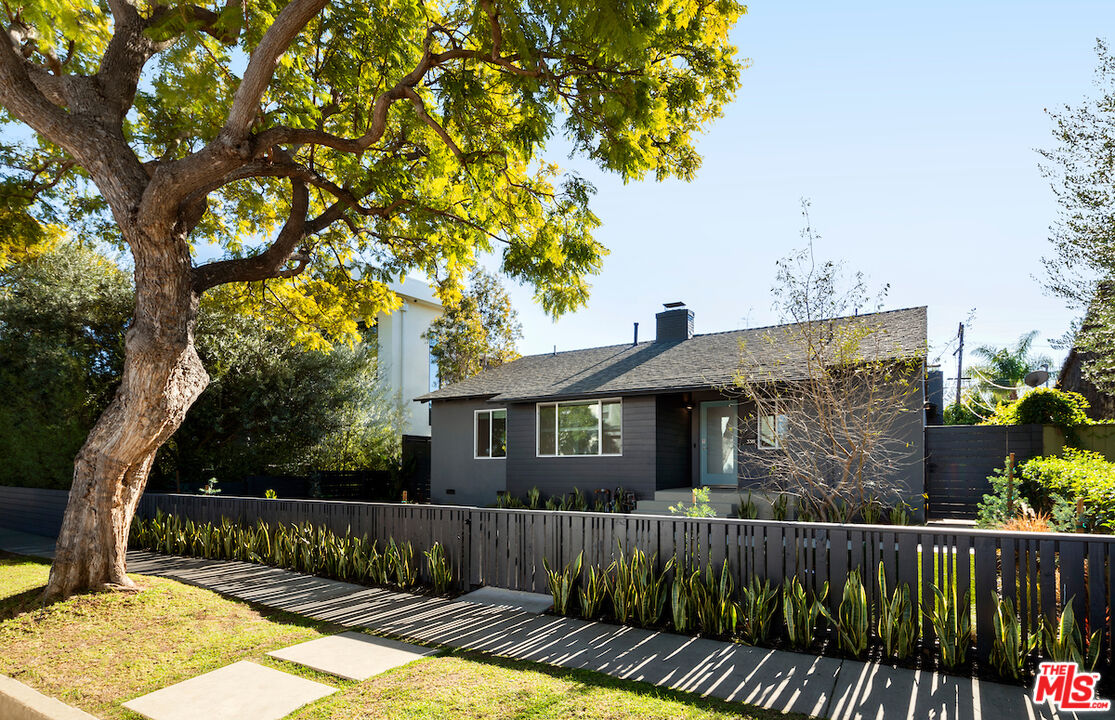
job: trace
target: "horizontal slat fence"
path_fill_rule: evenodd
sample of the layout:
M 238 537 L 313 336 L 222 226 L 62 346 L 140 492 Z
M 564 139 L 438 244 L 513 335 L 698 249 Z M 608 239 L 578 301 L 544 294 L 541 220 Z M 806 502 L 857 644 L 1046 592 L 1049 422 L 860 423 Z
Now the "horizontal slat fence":
M 201 521 L 219 522 L 223 517 L 246 522 L 308 522 L 381 540 L 410 541 L 418 554 L 440 540 L 452 563 L 471 584 L 546 593 L 545 561 L 555 570 L 584 553 L 585 566 L 607 567 L 621 550 L 639 549 L 658 558 L 660 566 L 671 556 L 691 568 L 728 565 L 737 589 L 755 577 L 778 584 L 793 576 L 814 593 L 828 582 L 830 607 L 836 609 L 850 572 L 859 569 L 871 603 L 878 600 L 877 571 L 881 562 L 889 591 L 902 582 L 910 586 L 912 598 L 925 610 L 933 601 L 932 587 L 955 583 L 959 595 L 970 597 L 979 654 L 985 659 L 991 648 L 995 597 L 1001 594 L 1012 598 L 1028 631 L 1040 616 L 1051 618 L 1071 600 L 1077 620 L 1089 634 L 1099 627 L 1106 631 L 1101 663 L 1111 667 L 1115 619 L 1109 611 L 1115 592 L 1115 536 L 1021 533 L 936 527 L 874 526 L 543 511 L 319 501 L 293 501 L 224 497 L 148 495 L 141 502 L 140 514 L 151 516 L 157 509 Z M 932 630 L 922 621 L 923 641 L 932 642 Z
M 62 490 L 0 486 L 0 527 L 45 536 L 55 537 L 59 532 L 69 495 L 69 490 Z

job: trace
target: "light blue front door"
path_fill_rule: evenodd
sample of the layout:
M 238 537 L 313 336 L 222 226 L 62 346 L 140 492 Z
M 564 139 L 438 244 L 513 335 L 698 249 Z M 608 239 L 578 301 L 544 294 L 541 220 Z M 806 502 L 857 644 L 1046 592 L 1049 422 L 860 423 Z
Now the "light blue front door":
M 731 401 L 712 401 L 700 403 L 700 480 L 702 485 L 738 485 L 737 465 L 737 445 L 738 429 L 736 407 Z

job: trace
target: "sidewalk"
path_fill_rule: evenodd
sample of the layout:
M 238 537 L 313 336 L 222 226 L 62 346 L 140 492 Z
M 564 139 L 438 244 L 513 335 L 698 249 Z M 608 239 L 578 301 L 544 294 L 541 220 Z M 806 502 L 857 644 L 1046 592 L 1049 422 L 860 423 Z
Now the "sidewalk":
M 961 677 L 754 647 L 567 618 L 538 615 L 515 609 L 418 596 L 355 585 L 248 563 L 213 561 L 134 552 L 129 553 L 129 572 L 167 577 L 231 596 L 318 619 L 366 629 L 402 639 L 605 673 L 613 676 L 769 708 L 843 720 L 864 719 L 1023 720 L 1029 718 L 1069 718 L 1078 716 L 1033 705 L 1024 688 Z M 0 549 L 44 556 L 54 548 L 51 540 L 0 529 Z

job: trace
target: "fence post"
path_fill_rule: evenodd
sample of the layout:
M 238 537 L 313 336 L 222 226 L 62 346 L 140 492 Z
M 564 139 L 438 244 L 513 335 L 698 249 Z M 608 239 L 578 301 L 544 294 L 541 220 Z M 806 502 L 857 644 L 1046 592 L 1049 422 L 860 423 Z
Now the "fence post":
M 1007 463 L 1007 475 L 1008 489 L 1007 498 L 1007 517 L 1008 521 L 1015 517 L 1014 506 L 1014 479 L 1015 453 L 1010 452 Z

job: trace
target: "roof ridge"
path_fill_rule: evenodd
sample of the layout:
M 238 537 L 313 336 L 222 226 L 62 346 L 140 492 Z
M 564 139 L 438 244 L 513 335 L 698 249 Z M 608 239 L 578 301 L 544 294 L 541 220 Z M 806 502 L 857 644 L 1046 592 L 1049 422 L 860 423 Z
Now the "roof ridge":
M 658 340 L 648 340 L 637 343 L 618 343 L 609 345 L 588 347 L 545 353 L 539 353 L 522 356 L 515 361 L 531 358 L 552 357 L 558 355 L 595 350 L 603 350 L 613 348 L 629 348 L 656 344 Z M 695 333 L 691 338 L 721 335 L 803 325 L 806 322 L 791 322 L 737 329 L 702 333 Z M 900 313 L 915 310 L 928 310 L 928 305 L 919 305 L 852 315 L 839 316 L 834 318 L 825 318 L 812 322 L 818 322 L 826 320 L 843 320 Z M 678 340 L 670 342 L 684 342 L 684 340 Z M 505 366 L 512 363 L 505 363 Z
M 752 327 L 726 331 L 717 331 L 706 333 L 697 333 L 692 337 L 730 334 L 734 332 L 741 332 L 798 326 L 803 325 L 807 322 L 820 322 L 834 320 L 847 320 L 882 315 L 894 314 L 916 310 L 928 310 L 928 305 L 920 305 L 858 314 L 839 316 L 832 318 L 823 318 L 811 321 L 783 323 Z

